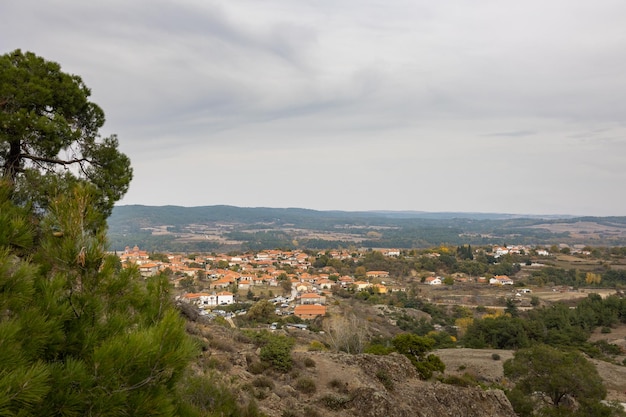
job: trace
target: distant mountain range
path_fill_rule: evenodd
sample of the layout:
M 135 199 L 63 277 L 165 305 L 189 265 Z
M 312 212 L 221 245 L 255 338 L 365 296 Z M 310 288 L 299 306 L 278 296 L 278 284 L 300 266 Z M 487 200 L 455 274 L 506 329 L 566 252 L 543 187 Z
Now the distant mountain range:
M 528 215 L 497 213 L 393 211 L 321 211 L 297 208 L 246 208 L 223 205 L 196 207 L 127 205 L 115 207 L 109 221 L 109 238 L 112 248 L 118 250 L 126 246 L 138 245 L 147 250 L 205 251 L 301 247 L 322 249 L 341 246 L 417 248 L 436 246 L 442 244 L 491 244 L 514 243 L 551 244 L 626 245 L 626 217 L 577 217 L 566 215 Z

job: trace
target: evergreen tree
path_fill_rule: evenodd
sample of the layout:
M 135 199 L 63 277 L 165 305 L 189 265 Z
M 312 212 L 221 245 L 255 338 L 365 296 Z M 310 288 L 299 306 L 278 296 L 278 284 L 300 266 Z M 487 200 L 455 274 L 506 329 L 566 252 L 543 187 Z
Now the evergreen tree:
M 196 353 L 196 346 L 186 334 L 184 323 L 170 302 L 168 282 L 162 277 L 156 277 L 144 284 L 136 268 L 120 270 L 117 258 L 105 254 L 104 229 L 90 230 L 86 228 L 92 218 L 100 216 L 93 208 L 93 190 L 86 186 L 75 188 L 73 193 L 60 196 L 50 201 L 49 211 L 37 228 L 29 222 L 28 211 L 11 203 L 9 186 L 3 185 L 0 189 L 0 230 L 12 232 L 0 234 L 0 391 L 0 415 L 78 416 L 89 415 L 179 415 L 180 405 L 177 386 L 187 366 Z M 32 243 L 35 230 L 41 235 L 38 244 Z M 32 257 L 23 256 L 24 248 L 33 251 Z
M 12 191 L 12 199 L 21 203 L 34 203 L 40 208 L 46 208 L 48 199 L 56 193 L 70 191 L 76 182 L 87 182 L 95 186 L 96 193 L 93 202 L 97 206 L 102 221 L 110 214 L 114 204 L 126 193 L 132 176 L 129 158 L 118 150 L 118 141 L 115 135 L 101 139 L 99 132 L 105 121 L 104 113 L 100 107 L 89 101 L 90 91 L 79 76 L 64 73 L 58 63 L 48 61 L 30 52 L 15 51 L 0 56 L 0 174 Z

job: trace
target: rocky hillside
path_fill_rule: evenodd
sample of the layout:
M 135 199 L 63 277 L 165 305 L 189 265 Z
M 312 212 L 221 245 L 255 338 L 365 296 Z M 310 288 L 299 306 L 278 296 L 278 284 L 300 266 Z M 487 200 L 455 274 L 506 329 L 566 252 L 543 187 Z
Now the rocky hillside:
M 236 393 L 240 405 L 255 401 L 260 412 L 268 416 L 281 417 L 352 416 L 364 417 L 413 416 L 491 416 L 514 417 L 515 413 L 503 392 L 499 390 L 485 390 L 475 387 L 463 387 L 420 380 L 413 366 L 407 358 L 398 354 L 383 356 L 362 354 L 356 355 L 323 351 L 310 351 L 311 341 L 301 330 L 291 330 L 289 335 L 296 338 L 297 344 L 292 354 L 293 366 L 288 372 L 279 372 L 270 368 L 259 368 L 259 349 L 238 330 L 213 324 L 208 326 L 190 322 L 190 331 L 198 336 L 204 343 L 205 349 L 198 371 L 211 374 L 213 380 L 227 384 L 229 392 Z

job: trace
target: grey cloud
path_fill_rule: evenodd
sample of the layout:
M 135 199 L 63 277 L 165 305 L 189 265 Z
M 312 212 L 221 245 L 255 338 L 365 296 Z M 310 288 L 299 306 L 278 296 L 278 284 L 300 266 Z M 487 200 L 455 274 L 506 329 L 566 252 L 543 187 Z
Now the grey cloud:
M 580 211 L 580 192 L 586 193 L 589 201 L 602 201 L 602 187 L 592 186 L 596 174 L 609 189 L 622 185 L 626 175 L 622 159 L 626 120 L 623 110 L 626 93 L 625 23 L 626 3 L 616 0 L 569 0 L 510 2 L 447 0 L 436 2 L 421 0 L 360 1 L 219 0 L 86 2 L 75 0 L 58 0 L 52 3 L 25 0 L 0 3 L 0 49 L 6 51 L 20 47 L 60 62 L 66 70 L 81 74 L 108 115 L 107 130 L 118 133 L 136 168 L 136 177 L 125 203 L 177 204 L 158 193 L 158 183 L 194 184 L 211 167 L 211 173 L 226 173 L 230 180 L 219 183 L 219 202 L 201 194 L 192 204 L 224 204 L 320 207 L 342 209 L 385 209 L 556 212 Z M 328 186 L 325 202 L 303 193 L 256 196 L 264 201 L 247 200 L 253 193 L 234 193 L 230 181 L 240 184 L 255 180 L 273 183 L 278 176 L 285 187 L 297 188 L 305 177 L 292 174 L 304 170 Z M 452 182 L 461 175 L 475 178 L 479 186 L 448 195 L 429 177 Z M 550 188 L 543 179 L 563 172 L 569 176 L 558 201 L 550 201 Z M 597 204 L 592 214 L 619 213 L 626 202 L 617 199 L 612 207 Z M 372 189 L 381 190 L 379 207 L 370 207 Z M 341 182 L 351 183 L 354 190 L 347 200 Z M 406 192 L 421 183 L 419 196 Z M 501 172 L 520 172 L 524 174 L 502 176 Z M 165 173 L 162 166 L 177 167 Z

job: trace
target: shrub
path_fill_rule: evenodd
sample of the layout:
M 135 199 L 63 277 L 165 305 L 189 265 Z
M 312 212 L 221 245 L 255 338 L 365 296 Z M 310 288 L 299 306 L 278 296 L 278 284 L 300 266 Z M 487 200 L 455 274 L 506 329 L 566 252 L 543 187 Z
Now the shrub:
M 274 382 L 269 378 L 265 376 L 262 376 L 255 378 L 252 383 L 252 385 L 258 388 L 266 388 L 273 389 L 274 387 Z
M 320 398 L 320 403 L 329 409 L 336 411 L 344 409 L 348 407 L 351 400 L 350 398 L 329 394 Z
M 320 413 L 315 409 L 310 407 L 305 407 L 303 411 L 304 411 L 303 414 L 304 417 L 321 417 Z
M 321 351 L 326 350 L 326 348 L 324 344 L 319 341 L 315 340 L 313 341 L 311 341 L 308 348 L 309 351 Z
M 291 350 L 295 341 L 282 335 L 271 335 L 261 349 L 260 356 L 261 360 L 267 362 L 278 371 L 285 372 L 289 371 L 292 367 L 293 363 L 291 355 Z
M 234 348 L 232 342 L 227 340 L 214 338 L 211 338 L 208 342 L 209 347 L 216 350 L 220 350 L 226 352 L 233 352 Z
M 608 334 L 612 332 L 611 328 L 607 326 L 603 326 L 601 329 L 601 333 L 606 334 Z
M 501 359 L 500 355 L 497 353 L 493 353 L 491 356 L 491 358 L 495 361 L 497 361 Z
M 316 362 L 311 358 L 310 357 L 306 357 L 303 362 L 304 365 L 309 368 L 314 367 L 316 366 Z
M 364 350 L 364 353 L 372 354 L 377 355 L 387 355 L 393 352 L 395 349 L 391 346 L 386 346 L 381 344 L 377 344 L 373 343 L 366 346 Z
M 258 361 L 257 361 L 250 363 L 248 366 L 248 371 L 253 374 L 256 375 L 262 374 L 268 368 L 268 364 Z
M 212 356 L 204 356 L 201 363 L 203 364 L 205 369 L 216 369 L 223 372 L 228 372 L 232 367 L 232 363 L 225 359 L 220 359 Z
M 316 384 L 314 380 L 310 378 L 302 377 L 304 378 L 300 378 L 296 381 L 296 385 L 295 388 L 299 391 L 306 394 L 311 394 L 316 392 Z
M 452 385 L 464 387 L 477 386 L 479 384 L 475 377 L 468 373 L 464 373 L 463 376 L 450 375 L 442 379 L 441 382 Z
M 348 393 L 347 384 L 336 378 L 329 380 L 328 385 L 329 387 L 338 391 L 339 392 L 344 393 Z
M 379 370 L 376 374 L 377 379 L 378 379 L 385 388 L 389 391 L 393 391 L 394 388 L 394 384 L 392 379 L 390 375 L 387 371 L 383 370 Z

